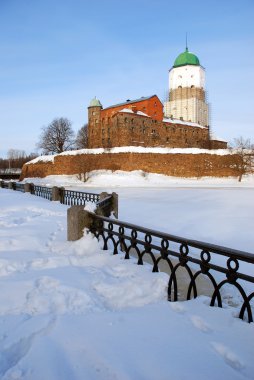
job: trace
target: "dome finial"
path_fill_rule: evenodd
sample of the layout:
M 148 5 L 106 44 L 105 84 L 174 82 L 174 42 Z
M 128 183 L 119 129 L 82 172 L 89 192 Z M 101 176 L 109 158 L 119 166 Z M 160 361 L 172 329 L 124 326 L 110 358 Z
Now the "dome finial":
M 188 44 L 187 35 L 187 31 L 186 33 L 186 52 L 188 52 Z
M 102 105 L 100 101 L 98 101 L 100 100 L 96 98 L 96 95 L 90 102 L 89 107 L 102 107 Z

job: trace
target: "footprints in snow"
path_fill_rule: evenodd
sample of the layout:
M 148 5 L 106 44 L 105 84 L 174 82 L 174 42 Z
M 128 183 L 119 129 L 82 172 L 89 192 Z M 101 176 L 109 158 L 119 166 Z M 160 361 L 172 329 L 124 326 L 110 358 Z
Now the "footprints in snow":
M 219 342 L 208 342 L 213 348 L 218 355 L 223 359 L 225 363 L 235 370 L 238 371 L 242 370 L 245 367 L 242 361 L 230 348 Z M 204 319 L 197 315 L 191 315 L 190 320 L 192 324 L 195 328 L 203 333 L 213 333 L 214 331 L 212 328 Z M 173 311 L 180 314 L 184 314 L 187 310 L 183 304 L 179 302 L 173 302 L 169 304 Z
M 50 249 L 49 250 L 53 253 L 54 251 L 53 244 L 56 239 L 57 235 L 64 230 L 64 228 L 61 222 L 57 222 L 57 230 L 51 233 L 50 234 L 50 235 L 46 243 L 45 244 L 46 247 Z
M 235 370 L 237 370 L 238 371 L 243 369 L 244 367 L 244 365 L 242 361 L 238 358 L 236 354 L 235 354 L 227 347 L 223 344 L 216 342 L 212 342 L 211 344 L 215 351 L 220 355 L 227 365 L 228 365 Z

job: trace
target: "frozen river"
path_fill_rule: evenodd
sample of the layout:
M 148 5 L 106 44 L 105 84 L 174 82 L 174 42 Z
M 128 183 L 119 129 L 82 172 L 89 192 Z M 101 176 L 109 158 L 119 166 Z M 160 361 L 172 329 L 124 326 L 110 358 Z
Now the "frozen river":
M 99 193 L 105 190 L 109 192 L 116 191 L 119 195 L 119 219 L 125 221 L 172 234 L 180 236 L 225 246 L 254 253 L 254 235 L 253 231 L 254 223 L 254 188 L 249 188 L 197 187 L 193 188 L 189 187 L 146 188 L 100 187 L 83 187 L 82 191 Z

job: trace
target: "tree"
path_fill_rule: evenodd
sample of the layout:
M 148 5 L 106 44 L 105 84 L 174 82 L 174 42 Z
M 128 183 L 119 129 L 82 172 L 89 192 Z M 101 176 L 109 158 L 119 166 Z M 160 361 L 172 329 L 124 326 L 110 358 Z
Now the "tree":
M 86 124 L 78 131 L 76 139 L 76 145 L 77 149 L 83 149 L 88 147 L 88 124 Z
M 75 142 L 74 137 L 74 132 L 71 127 L 71 122 L 66 118 L 56 118 L 46 127 L 42 127 L 42 132 L 40 137 L 40 141 L 38 144 L 38 148 L 42 149 L 44 154 L 53 153 L 61 153 L 73 147 Z
M 9 169 L 11 169 L 11 167 L 16 168 L 20 167 L 19 166 L 19 162 L 20 162 L 24 159 L 26 155 L 24 150 L 14 149 L 10 148 L 7 153 L 8 165 Z
M 229 148 L 231 149 L 233 153 L 237 155 L 237 158 L 236 163 L 239 174 L 239 182 L 241 182 L 242 178 L 243 175 L 249 173 L 253 173 L 254 169 L 254 146 L 251 142 L 250 139 L 245 139 L 241 136 L 238 138 L 234 139 L 234 141 L 231 147 Z
M 29 161 L 37 157 L 39 155 L 34 153 L 26 154 L 25 150 L 13 149 L 12 148 L 8 150 L 7 154 L 7 158 L 3 159 L 4 158 L 0 158 L 0 171 L 4 171 L 7 172 L 11 170 L 20 169 L 21 169 L 24 164 Z

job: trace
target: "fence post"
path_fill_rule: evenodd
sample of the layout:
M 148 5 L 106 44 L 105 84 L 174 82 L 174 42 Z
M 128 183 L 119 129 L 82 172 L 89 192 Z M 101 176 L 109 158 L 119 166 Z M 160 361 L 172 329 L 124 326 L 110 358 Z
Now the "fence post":
M 112 194 L 112 200 L 113 198 L 112 205 L 112 209 L 113 215 L 116 217 L 114 218 L 118 218 L 118 194 L 114 192 Z
M 24 186 L 24 192 L 26 193 L 27 192 L 31 193 L 31 187 L 32 189 L 31 185 L 33 185 L 29 183 L 25 183 Z
M 4 181 L 2 180 L 0 180 L 0 188 L 3 188 L 4 186 Z
M 80 205 L 76 205 L 71 207 L 67 210 L 67 239 L 68 241 L 72 241 L 79 240 L 83 235 L 84 228 L 86 228 L 90 229 L 93 220 L 92 215 L 92 214 L 84 210 L 84 206 Z
M 9 182 L 8 187 L 8 189 L 12 189 L 13 191 L 14 188 L 14 184 L 13 186 L 14 183 L 13 182 Z
M 61 188 L 57 187 L 58 186 L 53 186 L 52 189 L 52 201 L 60 201 L 61 199 Z

